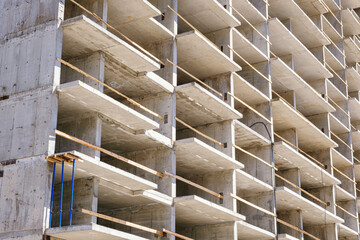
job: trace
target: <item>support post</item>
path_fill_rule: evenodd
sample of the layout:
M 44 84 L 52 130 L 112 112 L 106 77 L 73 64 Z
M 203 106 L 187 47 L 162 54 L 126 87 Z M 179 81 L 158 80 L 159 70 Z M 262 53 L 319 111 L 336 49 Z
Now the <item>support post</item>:
M 54 163 L 53 170 L 52 186 L 51 195 L 50 211 L 49 227 L 50 229 L 51 227 L 52 212 L 53 210 L 53 197 L 54 193 L 55 177 L 56 167 L 56 163 Z
M 71 226 L 72 222 L 73 205 L 73 197 L 74 187 L 74 183 L 75 167 L 75 160 L 77 159 L 73 159 L 72 177 L 71 193 L 70 211 L 70 219 L 69 226 Z
M 64 167 L 64 161 L 62 161 L 62 165 L 61 180 L 61 187 L 60 202 L 59 217 L 59 227 L 61 227 L 62 214 L 62 210 L 63 194 L 63 183 Z

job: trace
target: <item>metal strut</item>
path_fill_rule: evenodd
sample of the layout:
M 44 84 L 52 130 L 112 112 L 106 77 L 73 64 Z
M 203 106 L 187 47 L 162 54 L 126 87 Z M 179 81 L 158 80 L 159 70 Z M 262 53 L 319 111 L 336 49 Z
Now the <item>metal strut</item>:
M 69 226 L 71 226 L 72 222 L 73 206 L 73 197 L 74 187 L 74 183 L 75 167 L 75 160 L 77 159 L 73 159 L 73 163 L 72 176 L 71 194 L 70 210 L 70 217 Z
M 53 170 L 52 186 L 51 195 L 50 211 L 49 227 L 50 229 L 51 227 L 52 214 L 53 210 L 53 199 L 54 191 L 55 179 L 56 163 L 54 163 Z
M 64 168 L 64 161 L 62 161 L 62 165 L 61 180 L 61 187 L 60 202 L 59 218 L 59 227 L 61 227 L 62 214 L 62 210 L 63 196 L 63 184 Z

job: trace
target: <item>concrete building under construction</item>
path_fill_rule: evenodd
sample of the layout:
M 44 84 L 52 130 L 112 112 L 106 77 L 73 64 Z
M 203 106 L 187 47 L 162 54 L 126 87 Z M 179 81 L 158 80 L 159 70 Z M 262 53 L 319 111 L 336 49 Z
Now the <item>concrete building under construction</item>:
M 360 0 L 0 0 L 0 239 L 19 240 L 142 240 L 146 239 L 247 240 L 304 240 L 359 240 L 359 227 L 360 185 L 360 114 Z

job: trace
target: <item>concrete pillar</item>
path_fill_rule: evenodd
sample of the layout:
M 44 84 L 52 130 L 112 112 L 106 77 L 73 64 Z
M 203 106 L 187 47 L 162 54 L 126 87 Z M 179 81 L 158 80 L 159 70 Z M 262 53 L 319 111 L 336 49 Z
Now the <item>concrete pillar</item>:
M 278 212 L 278 218 L 288 223 L 301 229 L 303 229 L 302 213 L 301 210 L 292 210 L 290 211 L 286 211 Z M 299 239 L 303 239 L 304 235 L 304 234 L 297 231 L 286 226 L 282 224 L 278 224 L 278 234 L 288 234 Z

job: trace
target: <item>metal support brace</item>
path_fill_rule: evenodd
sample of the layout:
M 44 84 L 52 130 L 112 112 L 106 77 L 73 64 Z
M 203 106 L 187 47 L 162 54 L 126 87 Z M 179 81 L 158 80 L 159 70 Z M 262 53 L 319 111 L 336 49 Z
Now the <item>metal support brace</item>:
M 63 196 L 63 184 L 64 168 L 64 161 L 62 161 L 62 165 L 61 180 L 61 187 L 60 202 L 59 217 L 59 227 L 61 227 L 62 214 L 62 210 Z
M 52 185 L 51 196 L 50 211 L 49 227 L 50 229 L 51 227 L 52 214 L 53 208 L 53 199 L 54 191 L 55 179 L 56 163 L 54 163 L 53 168 L 53 172 Z
M 73 159 L 73 163 L 72 176 L 71 194 L 70 210 L 70 217 L 69 226 L 71 226 L 72 222 L 73 206 L 73 197 L 74 187 L 74 183 L 75 167 L 75 163 L 76 159 Z

